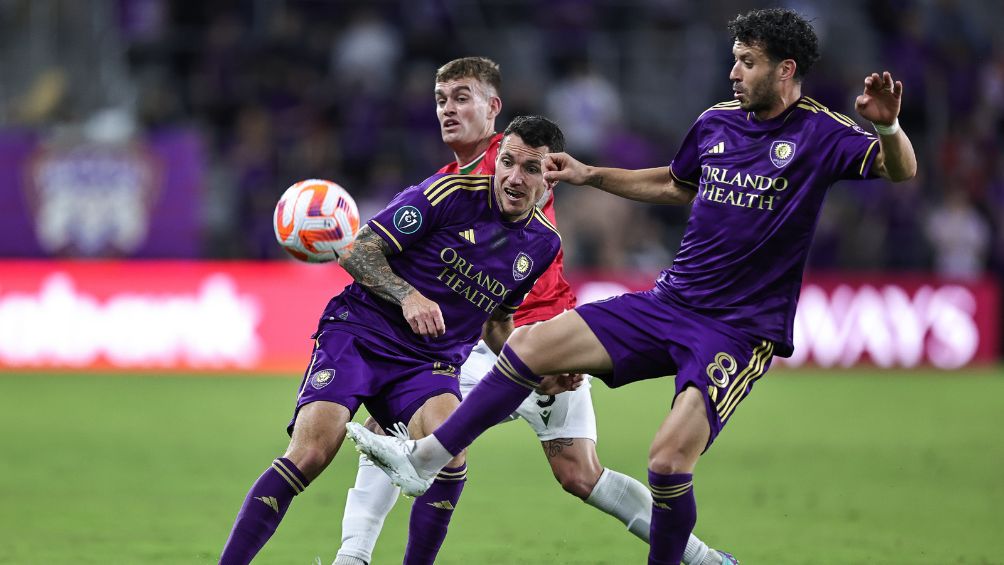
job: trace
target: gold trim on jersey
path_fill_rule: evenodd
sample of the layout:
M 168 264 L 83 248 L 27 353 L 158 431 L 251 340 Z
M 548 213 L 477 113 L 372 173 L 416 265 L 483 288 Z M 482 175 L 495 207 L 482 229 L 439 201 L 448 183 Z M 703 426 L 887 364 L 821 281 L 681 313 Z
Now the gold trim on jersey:
M 861 166 L 859 172 L 859 176 L 864 176 L 864 171 L 870 154 L 875 145 L 879 143 L 879 139 L 875 139 L 869 146 L 862 160 Z
M 375 225 L 383 231 L 390 239 L 398 249 L 399 251 L 403 251 L 403 248 L 396 238 L 383 226 L 377 221 L 375 219 L 371 219 L 370 222 Z
M 743 397 L 746 386 L 762 376 L 769 361 L 773 355 L 774 346 L 773 342 L 764 341 L 755 348 L 751 359 L 748 365 L 735 379 L 722 399 L 718 401 L 716 406 L 720 419 L 724 423 Z
M 302 493 L 305 487 L 298 477 L 285 466 L 281 460 L 277 459 L 272 462 L 272 467 L 278 472 L 281 477 L 287 481 L 297 494 Z
M 716 104 L 703 111 L 699 117 L 704 115 L 704 114 L 713 110 L 735 110 L 740 109 L 740 102 L 738 100 L 734 100 L 730 101 L 724 101 Z
M 669 169 L 670 173 L 673 180 L 680 183 L 695 189 L 699 188 L 698 184 L 690 182 L 679 177 L 673 170 L 670 164 Z
M 436 181 L 427 188 L 423 193 L 429 200 L 432 206 L 435 206 L 448 196 L 457 190 L 461 189 L 474 191 L 485 190 L 489 187 L 489 179 L 492 177 L 485 175 L 448 175 Z
M 499 304 L 498 308 L 502 309 L 507 312 L 510 313 L 515 313 L 518 309 L 518 307 L 516 307 L 506 304 L 502 303 L 504 304 Z
M 532 216 L 534 217 L 557 235 L 561 240 L 561 235 L 557 229 L 543 213 L 540 209 L 535 207 Z
M 315 339 L 315 342 L 311 358 L 311 361 L 306 374 L 298 394 L 298 399 L 302 396 L 310 379 L 310 377 L 313 373 L 313 369 L 317 359 L 317 353 L 320 346 L 320 337 L 324 334 L 323 330 Z
M 812 111 L 815 113 L 822 112 L 832 118 L 839 123 L 847 127 L 852 127 L 857 125 L 855 121 L 847 116 L 831 110 L 817 101 L 807 96 L 803 96 L 801 99 L 809 104 L 799 103 L 798 107 Z

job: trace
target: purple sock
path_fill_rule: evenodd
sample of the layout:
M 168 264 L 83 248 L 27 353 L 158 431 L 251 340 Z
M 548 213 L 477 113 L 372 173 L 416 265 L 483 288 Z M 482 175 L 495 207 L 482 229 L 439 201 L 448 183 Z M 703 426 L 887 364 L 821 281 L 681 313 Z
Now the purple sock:
M 467 466 L 465 464 L 456 468 L 445 467 L 439 473 L 429 490 L 414 501 L 410 515 L 408 543 L 403 563 L 407 565 L 422 565 L 434 563 L 439 550 L 447 534 L 449 524 L 466 482 Z
M 696 501 L 693 491 L 693 474 L 675 474 L 665 475 L 648 470 L 649 483 L 653 498 L 652 516 L 650 530 L 650 542 L 649 565 L 676 565 L 680 564 L 690 535 L 696 523 L 697 516 Z
M 251 488 L 238 514 L 219 561 L 221 565 L 247 564 L 252 560 L 272 535 L 286 512 L 294 496 L 303 491 L 309 483 L 297 467 L 289 459 L 277 458 L 272 464 L 258 479 Z
M 433 434 L 452 455 L 457 455 L 486 430 L 504 420 L 517 409 L 530 393 L 539 385 L 541 378 L 533 373 L 522 361 L 508 345 L 504 345 L 499 357 L 491 371 L 481 380 L 463 400 L 458 408 Z

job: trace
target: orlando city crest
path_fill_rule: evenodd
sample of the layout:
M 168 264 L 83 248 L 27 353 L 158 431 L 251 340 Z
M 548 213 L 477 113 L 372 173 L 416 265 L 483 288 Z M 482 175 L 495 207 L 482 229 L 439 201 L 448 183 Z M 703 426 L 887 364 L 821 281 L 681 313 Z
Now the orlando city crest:
M 780 140 L 772 142 L 770 149 L 770 158 L 773 164 L 779 168 L 783 167 L 789 163 L 793 157 L 795 152 L 796 146 L 793 142 Z
M 310 381 L 312 387 L 318 390 L 328 385 L 333 380 L 334 374 L 334 370 L 329 370 L 321 370 L 311 374 Z
M 521 251 L 517 256 L 513 264 L 513 276 L 516 281 L 520 281 L 526 278 L 529 274 L 533 266 L 533 261 L 528 255 Z

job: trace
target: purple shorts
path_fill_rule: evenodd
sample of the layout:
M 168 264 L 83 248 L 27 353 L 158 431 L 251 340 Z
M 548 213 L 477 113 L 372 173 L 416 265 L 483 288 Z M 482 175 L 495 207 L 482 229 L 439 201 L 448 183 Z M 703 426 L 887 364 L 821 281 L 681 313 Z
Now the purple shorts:
M 286 431 L 291 434 L 300 407 L 315 401 L 329 401 L 345 406 L 353 415 L 363 403 L 377 422 L 386 429 L 398 422 L 407 424 L 416 411 L 429 399 L 444 393 L 450 393 L 461 399 L 459 387 L 459 366 L 423 359 L 394 344 L 366 338 L 328 326 L 315 335 L 315 344 L 311 361 L 300 385 L 295 411 Z
M 613 372 L 607 375 L 595 375 L 613 389 L 632 382 L 676 374 L 676 395 L 689 386 L 695 386 L 704 396 L 711 433 L 707 446 L 712 443 L 740 403 L 750 392 L 755 381 L 765 374 L 772 361 L 774 346 L 772 342 L 752 337 L 727 325 L 669 302 L 654 291 L 646 291 L 627 294 L 577 307 L 576 310 L 601 342 L 613 361 Z

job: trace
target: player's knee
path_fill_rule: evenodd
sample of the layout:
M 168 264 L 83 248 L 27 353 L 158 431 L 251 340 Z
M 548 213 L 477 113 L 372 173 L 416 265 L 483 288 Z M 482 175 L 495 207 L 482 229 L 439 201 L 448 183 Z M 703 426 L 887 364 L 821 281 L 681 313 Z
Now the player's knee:
M 332 460 L 336 451 L 325 445 L 315 442 L 299 442 L 295 445 L 291 445 L 285 456 L 290 459 L 303 474 L 311 481 L 317 477 L 327 466 Z
M 665 474 L 669 474 L 692 473 L 697 459 L 684 450 L 671 447 L 657 448 L 650 449 L 648 468 L 656 473 Z
M 524 325 L 517 328 L 510 335 L 506 343 L 521 357 L 528 351 L 532 344 L 531 335 L 531 326 Z
M 564 470 L 555 472 L 555 477 L 563 489 L 567 492 L 583 500 L 589 497 L 596 482 L 597 481 L 587 474 L 576 470 Z

